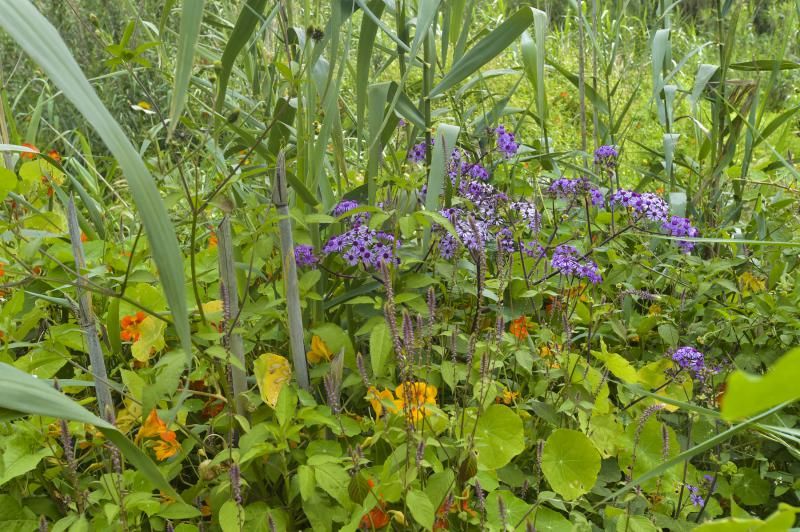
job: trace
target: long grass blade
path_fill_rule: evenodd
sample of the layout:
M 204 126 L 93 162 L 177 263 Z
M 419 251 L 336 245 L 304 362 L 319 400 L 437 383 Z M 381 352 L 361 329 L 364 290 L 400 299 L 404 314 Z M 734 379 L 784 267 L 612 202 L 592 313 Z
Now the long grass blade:
M 200 32 L 203 15 L 204 0 L 184 0 L 181 17 L 177 62 L 170 107 L 168 133 L 171 136 L 183 111 L 188 95 L 188 88 L 192 71 L 195 51 Z

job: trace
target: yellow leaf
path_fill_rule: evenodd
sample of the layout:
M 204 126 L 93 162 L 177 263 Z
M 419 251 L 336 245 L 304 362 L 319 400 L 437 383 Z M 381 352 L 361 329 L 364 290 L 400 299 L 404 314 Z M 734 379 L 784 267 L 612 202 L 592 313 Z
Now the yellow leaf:
M 138 329 L 140 333 L 139 339 L 133 343 L 131 350 L 134 357 L 138 360 L 143 362 L 148 360 L 157 352 L 161 350 L 165 347 L 164 336 L 166 325 L 164 321 L 157 319 L 152 316 L 147 316 L 141 323 Z
M 291 368 L 289 362 L 285 357 L 271 353 L 267 353 L 261 355 L 254 363 L 255 372 L 257 384 L 259 388 L 261 396 L 264 402 L 274 408 L 277 403 L 280 392 L 285 383 L 291 379 Z
M 222 300 L 212 300 L 202 305 L 203 313 L 208 321 L 214 323 L 219 323 L 223 316 L 223 304 Z

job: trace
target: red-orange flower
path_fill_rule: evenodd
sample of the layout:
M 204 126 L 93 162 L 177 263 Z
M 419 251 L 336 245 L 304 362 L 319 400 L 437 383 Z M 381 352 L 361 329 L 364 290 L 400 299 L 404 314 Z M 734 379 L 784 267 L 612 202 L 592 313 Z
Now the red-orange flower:
M 0 263 L 0 277 L 4 276 L 5 275 L 5 271 L 4 268 L 5 264 L 1 262 Z
M 181 450 L 181 446 L 174 431 L 165 431 L 160 434 L 161 441 L 157 442 L 153 448 L 155 452 L 157 460 L 162 461 L 176 454 Z
M 390 521 L 390 518 L 388 514 L 385 510 L 382 503 L 379 503 L 365 515 L 362 518 L 359 525 L 359 528 L 365 530 L 377 530 L 388 525 Z
M 120 336 L 122 340 L 136 342 L 140 336 L 139 326 L 146 317 L 146 313 L 139 311 L 133 316 L 124 316 L 120 322 L 121 328 Z
M 49 157 L 57 162 L 61 163 L 61 157 L 58 151 L 54 150 L 49 150 L 48 155 Z
M 217 235 L 213 232 L 209 235 L 208 246 L 209 248 L 213 248 L 217 247 L 218 243 L 218 239 Z
M 80 235 L 81 242 L 87 242 L 89 239 L 87 235 L 83 232 L 81 232 L 81 237 Z
M 526 339 L 529 335 L 527 327 L 526 316 L 522 316 L 512 321 L 509 328 L 509 332 L 514 335 L 517 339 L 522 340 Z
M 136 438 L 137 441 L 142 438 L 149 438 L 158 436 L 167 430 L 166 424 L 158 415 L 156 409 L 152 409 L 150 413 L 141 427 L 138 432 Z
M 20 152 L 20 159 L 28 159 L 33 160 L 40 151 L 37 147 L 32 144 L 24 143 L 21 145 L 34 151 L 36 153 L 24 152 Z

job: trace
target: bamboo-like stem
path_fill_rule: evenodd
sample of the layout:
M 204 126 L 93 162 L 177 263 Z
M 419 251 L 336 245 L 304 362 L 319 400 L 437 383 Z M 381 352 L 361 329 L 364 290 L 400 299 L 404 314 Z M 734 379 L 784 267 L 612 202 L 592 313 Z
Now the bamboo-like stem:
M 230 364 L 230 368 L 235 410 L 238 415 L 247 416 L 245 393 L 247 389 L 246 375 L 244 370 L 245 366 L 244 347 L 241 335 L 233 330 L 234 323 L 233 318 L 239 315 L 238 287 L 234 263 L 232 231 L 229 215 L 225 215 L 218 229 L 218 254 L 221 288 L 221 295 L 225 309 L 224 334 L 226 346 L 233 357 L 239 361 L 238 365 Z
M 108 378 L 101 346 L 98 337 L 96 324 L 91 301 L 91 293 L 86 290 L 86 280 L 81 273 L 86 266 L 74 198 L 70 196 L 67 208 L 68 226 L 76 270 L 77 281 L 76 288 L 78 299 L 78 317 L 87 342 L 92 375 L 95 383 L 96 396 L 98 401 L 100 416 L 113 423 L 114 415 L 113 402 L 108 385 Z
M 309 380 L 305 354 L 305 348 L 303 336 L 303 326 L 298 281 L 293 242 L 291 221 L 289 216 L 288 201 L 288 192 L 286 180 L 285 156 L 283 151 L 280 151 L 277 158 L 275 180 L 272 186 L 272 200 L 278 212 L 283 273 L 287 310 L 291 351 L 295 374 L 297 381 L 301 388 L 309 389 Z

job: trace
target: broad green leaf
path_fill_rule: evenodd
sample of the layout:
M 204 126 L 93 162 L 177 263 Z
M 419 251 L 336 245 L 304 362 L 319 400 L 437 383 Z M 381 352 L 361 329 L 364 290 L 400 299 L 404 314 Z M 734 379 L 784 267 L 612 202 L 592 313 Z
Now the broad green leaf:
M 370 335 L 370 357 L 372 370 L 375 377 L 381 377 L 384 373 L 387 361 L 392 349 L 392 342 L 391 335 L 385 323 L 381 323 L 374 327 Z
M 229 499 L 223 504 L 219 510 L 219 524 L 223 532 L 241 532 L 244 523 L 245 513 L 244 509 L 236 503 L 236 501 Z
M 204 0 L 184 0 L 181 15 L 177 62 L 170 107 L 170 113 L 169 134 L 171 135 L 177 125 L 188 96 L 188 88 L 193 66 L 194 55 L 200 31 L 203 15 Z
M 115 427 L 106 421 L 98 417 L 45 383 L 5 363 L 0 363 L 0 388 L 3 392 L 0 396 L 0 408 L 31 415 L 37 415 L 78 421 L 93 425 L 118 447 L 127 460 L 134 466 L 156 487 L 175 499 L 181 499 L 153 462 Z
M 769 480 L 762 478 L 758 471 L 752 468 L 739 468 L 733 480 L 732 485 L 736 499 L 740 504 L 748 506 L 754 506 L 761 505 L 767 502 L 770 496 L 771 489 L 771 484 Z
M 457 126 L 446 124 L 440 124 L 437 129 L 432 153 L 431 166 L 428 178 L 425 206 L 427 211 L 434 212 L 438 212 L 441 202 L 440 197 L 444 190 L 444 180 L 447 173 L 447 166 L 451 155 L 456 146 L 460 128 Z M 430 232 L 426 230 L 426 235 Z
M 601 351 L 596 351 L 592 350 L 591 353 L 594 357 L 603 362 L 611 374 L 627 383 L 635 383 L 639 382 L 638 372 L 628 360 L 616 353 L 609 353 L 606 348 L 605 344 L 601 339 L 602 347 Z
M 46 457 L 52 455 L 52 451 L 49 447 L 38 445 L 32 447 L 30 438 L 25 432 L 16 432 L 2 440 L 3 444 L 3 448 L 0 454 L 2 458 L 2 466 L 0 469 L 0 486 L 4 485 L 10 480 L 26 473 L 36 468 L 40 461 Z
M 450 70 L 432 90 L 428 97 L 432 98 L 446 91 L 465 79 L 491 60 L 510 45 L 534 22 L 534 10 L 529 7 L 524 7 L 511 16 L 477 43 L 457 61 L 453 65 Z
M 406 496 L 406 503 L 414 520 L 421 525 L 427 530 L 432 530 L 435 519 L 435 509 L 430 499 L 424 492 L 417 490 L 410 490 Z
M 761 376 L 749 374 L 741 370 L 737 370 L 727 379 L 727 387 L 721 402 L 721 412 L 723 419 L 730 421 L 747 417 L 771 408 L 779 404 L 800 399 L 800 388 L 797 384 L 800 380 L 800 348 L 787 352 L 771 366 L 765 375 Z
M 359 132 L 359 136 L 363 136 L 364 126 L 364 119 L 367 102 L 367 89 L 370 78 L 370 66 L 373 59 L 373 49 L 378 27 L 374 20 L 368 16 L 363 16 L 358 37 L 356 72 L 355 82 L 357 127 Z M 380 18 L 385 7 L 385 3 L 381 0 L 372 0 L 366 5 L 376 17 Z
M 542 459 L 542 472 L 552 488 L 566 500 L 573 500 L 588 492 L 593 488 L 600 470 L 601 457 L 598 451 L 589 439 L 581 432 L 570 429 L 558 429 L 551 434 L 545 443 Z
M 28 0 L 0 0 L 0 12 L 5 13 L 0 19 L 0 24 L 42 68 L 94 128 L 122 167 L 150 243 L 154 260 L 158 269 L 163 289 L 169 302 L 174 324 L 187 358 L 187 365 L 191 362 L 191 336 L 184 290 L 183 259 L 173 227 L 154 181 L 138 153 L 115 120 L 102 103 L 56 30 Z
M 523 425 L 520 417 L 510 408 L 501 404 L 490 405 L 481 415 L 475 429 L 474 444 L 478 454 L 478 464 L 480 469 L 498 469 L 508 464 L 511 460 L 525 449 Z

